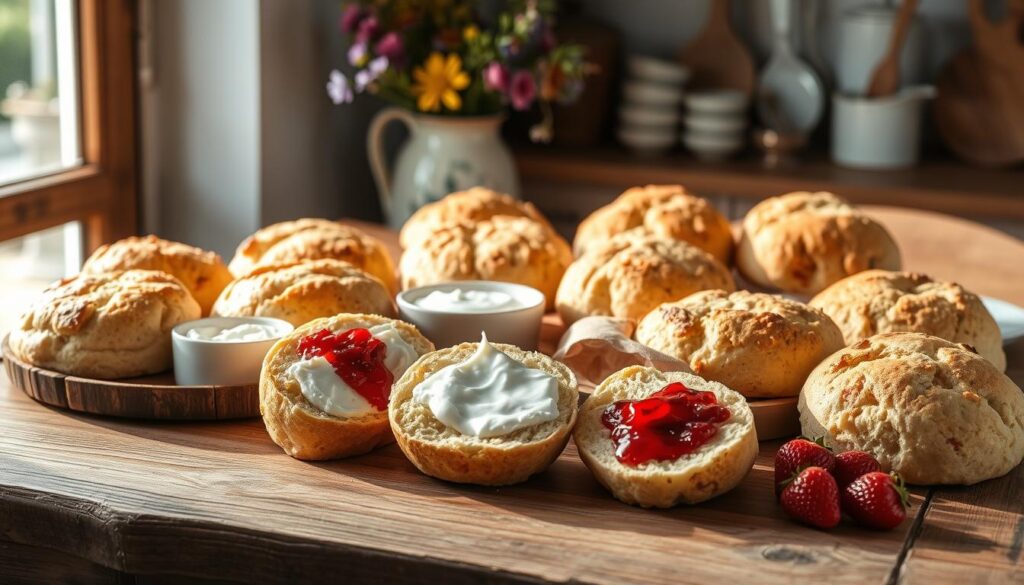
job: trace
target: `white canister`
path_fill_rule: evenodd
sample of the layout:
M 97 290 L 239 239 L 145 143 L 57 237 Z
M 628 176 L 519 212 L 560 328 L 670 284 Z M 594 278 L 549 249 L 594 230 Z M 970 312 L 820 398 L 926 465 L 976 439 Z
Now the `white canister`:
M 860 95 L 865 93 L 873 72 L 889 48 L 891 33 L 896 15 L 895 8 L 881 6 L 862 6 L 844 12 L 839 28 L 835 59 L 835 73 L 837 90 L 846 94 Z M 901 54 L 901 80 L 903 88 L 924 82 L 925 70 L 925 31 L 918 18 L 911 23 Z
M 833 96 L 832 123 L 832 158 L 839 165 L 856 168 L 871 169 L 892 169 L 909 167 L 917 164 L 920 149 L 922 112 L 927 100 L 934 97 L 935 89 L 931 86 L 917 86 L 904 89 L 894 95 L 881 98 L 868 98 L 837 93 Z

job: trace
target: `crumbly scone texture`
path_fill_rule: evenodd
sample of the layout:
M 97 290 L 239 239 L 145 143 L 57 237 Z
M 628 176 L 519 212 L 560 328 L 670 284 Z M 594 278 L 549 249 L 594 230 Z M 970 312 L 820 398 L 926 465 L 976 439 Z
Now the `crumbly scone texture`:
M 405 223 L 400 232 L 400 244 L 404 249 L 416 245 L 430 238 L 436 230 L 453 224 L 466 223 L 473 223 L 501 215 L 506 216 L 529 218 L 553 230 L 551 225 L 532 203 L 521 201 L 506 194 L 482 187 L 475 187 L 467 190 L 452 193 L 437 201 L 425 205 L 416 211 Z
M 1008 473 L 1024 459 L 1024 393 L 996 367 L 966 346 L 920 333 L 883 333 L 859 342 L 827 358 L 809 376 L 800 395 L 799 408 L 803 435 L 823 438 L 827 444 L 839 450 L 865 450 L 876 457 L 884 469 L 898 472 L 911 484 L 972 484 Z
M 838 196 L 827 192 L 796 192 L 763 200 L 746 215 L 736 257 L 737 267 L 746 278 L 759 285 L 792 293 L 812 295 L 847 276 L 869 269 L 899 270 L 902 266 L 898 246 L 885 228 Z
M 830 316 L 843 332 L 846 344 L 850 345 L 879 333 L 898 332 L 919 332 L 972 346 L 1001 371 L 1006 370 L 1006 358 L 998 325 L 979 297 L 953 282 L 936 281 L 926 275 L 917 273 L 869 270 L 848 277 L 832 285 L 811 300 L 810 305 L 820 309 Z
M 705 199 L 692 195 L 682 185 L 649 185 L 628 189 L 611 203 L 593 212 L 579 224 L 573 244 L 574 251 L 577 256 L 581 255 L 591 243 L 602 242 L 615 235 L 636 228 L 642 228 L 645 232 L 662 237 L 685 241 L 709 253 L 725 265 L 731 262 L 734 244 L 731 226 L 728 220 Z
M 402 284 L 405 289 L 426 285 L 465 280 L 488 280 L 515 283 L 530 286 L 544 293 L 548 309 L 553 307 L 555 295 L 560 281 L 572 258 L 568 243 L 545 225 L 526 217 L 496 216 L 475 222 L 449 225 L 433 232 L 431 237 L 405 250 L 400 261 Z
M 17 327 L 10 333 L 9 344 L 14 355 L 23 361 L 36 366 L 85 377 L 110 379 L 131 377 L 161 372 L 170 368 L 172 363 L 171 330 L 176 324 L 200 318 L 200 307 L 181 281 L 167 273 L 148 270 L 129 270 L 99 274 L 81 274 L 56 282 L 45 290 L 37 301 L 22 315 Z
M 207 315 L 221 291 L 232 281 L 232 275 L 218 254 L 181 243 L 160 239 L 153 235 L 141 237 L 129 237 L 99 248 L 84 262 L 82 273 L 96 274 L 132 270 L 153 270 L 168 273 L 182 282 L 199 304 L 203 315 Z
M 556 298 L 556 307 L 566 326 L 589 315 L 600 315 L 637 320 L 662 303 L 679 299 L 701 290 L 712 289 L 735 290 L 735 285 L 729 270 L 708 253 L 683 241 L 663 238 L 634 229 L 589 246 L 584 254 L 571 264 L 560 284 Z
M 748 397 L 775 397 L 796 396 L 810 372 L 821 360 L 844 346 L 842 333 L 825 313 L 802 303 L 774 295 L 741 291 L 730 293 L 720 290 L 699 292 L 678 301 L 662 304 L 640 320 L 635 335 L 638 342 L 686 362 L 697 375 L 722 383 Z
M 280 318 L 298 326 L 314 319 L 344 313 L 361 313 L 395 317 L 397 312 L 388 290 L 379 279 L 345 262 L 332 259 L 317 260 L 257 267 L 249 274 L 234 281 L 222 292 L 213 307 L 212 314 L 216 316 L 254 316 Z
M 324 460 L 359 455 L 393 441 L 386 411 L 380 411 L 358 417 L 342 418 L 330 415 L 318 409 L 306 400 L 297 381 L 286 372 L 292 364 L 302 359 L 298 352 L 299 343 L 305 337 L 323 329 L 338 333 L 355 328 L 367 328 L 386 323 L 393 323 L 401 338 L 411 345 L 420 356 L 434 350 L 433 345 L 411 324 L 377 315 L 359 314 L 343 314 L 309 321 L 281 339 L 269 350 L 263 362 L 259 385 L 261 414 L 269 435 L 288 455 L 301 460 Z
M 738 485 L 752 468 L 759 449 L 752 413 L 744 397 L 722 384 L 683 372 L 661 372 L 653 367 L 631 366 L 611 375 L 600 384 L 581 407 L 573 437 L 581 458 L 599 482 L 618 499 L 626 503 L 648 507 L 667 508 L 681 503 L 695 504 L 723 494 Z M 713 392 L 721 404 L 729 409 L 731 417 L 722 424 L 714 437 L 694 452 L 671 461 L 654 461 L 633 467 L 619 462 L 616 458 L 610 432 L 603 424 L 601 418 L 605 409 L 616 401 L 644 399 L 673 382 L 681 382 L 690 389 Z
M 568 367 L 541 353 L 528 351 L 506 344 L 491 344 L 496 348 L 527 367 L 540 370 L 557 378 L 559 395 L 557 419 L 514 431 L 501 436 L 484 438 L 465 435 L 438 420 L 428 406 L 412 401 L 413 389 L 431 375 L 445 367 L 465 361 L 477 350 L 478 343 L 465 343 L 422 356 L 395 385 L 389 407 L 391 427 L 400 447 L 410 461 L 425 474 L 452 482 L 486 485 L 507 485 L 521 482 L 548 467 L 564 449 L 577 416 L 578 392 L 575 376 Z
M 354 227 L 328 220 L 306 218 L 274 224 L 258 230 L 240 244 L 229 266 L 232 273 L 237 277 L 244 276 L 261 266 L 328 258 L 344 261 L 375 276 L 392 292 L 397 291 L 397 281 L 393 259 L 382 242 Z

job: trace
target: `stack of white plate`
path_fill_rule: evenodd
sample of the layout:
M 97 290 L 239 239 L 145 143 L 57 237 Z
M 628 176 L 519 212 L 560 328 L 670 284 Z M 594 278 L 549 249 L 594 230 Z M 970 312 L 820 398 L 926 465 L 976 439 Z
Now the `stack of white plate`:
M 689 71 L 677 63 L 644 56 L 633 56 L 628 59 L 629 77 L 623 86 L 623 100 L 619 112 L 620 123 L 617 132 L 618 140 L 631 149 L 646 152 L 658 152 L 667 150 L 676 145 L 684 85 L 689 76 Z
M 701 160 L 722 160 L 743 149 L 748 123 L 748 112 L 749 98 L 745 93 L 734 90 L 714 90 L 689 92 L 684 99 L 686 110 L 684 119 L 683 144 Z

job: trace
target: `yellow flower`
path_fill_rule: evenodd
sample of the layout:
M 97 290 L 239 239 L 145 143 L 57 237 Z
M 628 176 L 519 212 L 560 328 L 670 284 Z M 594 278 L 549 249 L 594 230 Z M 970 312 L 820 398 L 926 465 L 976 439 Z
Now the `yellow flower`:
M 470 84 L 470 78 L 462 69 L 461 58 L 455 54 L 449 54 L 446 59 L 441 53 L 434 52 L 428 58 L 423 67 L 418 67 L 412 72 L 415 82 L 412 88 L 413 95 L 417 97 L 417 107 L 422 111 L 439 112 L 442 104 L 449 110 L 458 111 L 462 104 L 458 91 L 465 89 Z
M 469 25 L 464 29 L 463 34 L 464 40 L 467 42 L 471 42 L 476 39 L 479 35 L 480 31 L 478 27 L 474 25 Z

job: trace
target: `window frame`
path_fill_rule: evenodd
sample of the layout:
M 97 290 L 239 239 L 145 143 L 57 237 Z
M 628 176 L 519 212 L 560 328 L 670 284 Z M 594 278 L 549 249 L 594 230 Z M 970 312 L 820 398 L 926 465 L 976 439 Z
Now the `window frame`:
M 73 221 L 82 222 L 85 254 L 89 254 L 102 244 L 136 233 L 138 222 L 138 188 L 136 106 L 136 70 L 137 0 L 78 0 L 75 17 L 79 41 L 77 60 L 80 114 L 81 165 L 46 175 L 0 185 L 0 242 Z

